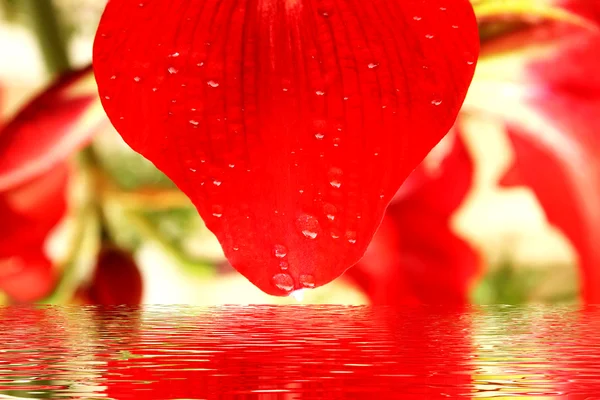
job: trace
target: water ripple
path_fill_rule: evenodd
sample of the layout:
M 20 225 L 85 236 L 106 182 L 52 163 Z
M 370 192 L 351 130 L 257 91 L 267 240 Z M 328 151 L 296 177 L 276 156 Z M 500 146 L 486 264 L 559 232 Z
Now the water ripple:
M 506 306 L 457 308 L 435 307 L 410 307 L 399 311 L 387 308 L 334 306 L 238 306 L 206 308 L 164 306 L 138 308 L 62 307 L 0 307 L 0 398 L 113 399 L 353 399 L 371 398 L 426 399 L 459 398 L 537 398 L 600 399 L 600 307 L 510 307 Z

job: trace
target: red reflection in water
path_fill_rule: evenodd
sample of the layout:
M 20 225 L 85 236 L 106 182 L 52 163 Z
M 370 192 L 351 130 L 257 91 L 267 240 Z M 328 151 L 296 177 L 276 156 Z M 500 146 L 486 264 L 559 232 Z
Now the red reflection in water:
M 470 393 L 470 321 L 467 315 L 444 309 L 411 309 L 401 313 L 363 308 L 260 307 L 256 308 L 234 308 L 184 317 L 180 321 L 183 332 L 173 325 L 173 321 L 152 323 L 150 330 L 142 326 L 127 346 L 131 352 L 124 355 L 123 360 L 110 360 L 106 377 L 108 383 L 107 396 L 118 399 L 134 398 L 153 399 L 186 398 L 315 399 L 367 398 L 379 393 L 386 398 L 421 399 L 451 398 Z M 120 340 L 112 344 L 115 350 L 123 348 Z
M 12 307 L 0 308 L 0 398 L 110 399 L 355 399 L 528 398 L 592 400 L 600 397 L 600 307 L 474 307 L 460 310 L 436 307 L 414 307 L 398 311 L 374 307 L 308 306 L 259 306 L 214 308 L 173 307 L 132 308 L 122 307 Z

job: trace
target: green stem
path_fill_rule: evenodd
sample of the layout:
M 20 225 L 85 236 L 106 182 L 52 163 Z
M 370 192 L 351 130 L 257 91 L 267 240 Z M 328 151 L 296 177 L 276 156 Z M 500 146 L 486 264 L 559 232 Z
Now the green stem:
M 48 70 L 52 74 L 60 74 L 68 71 L 71 69 L 65 40 L 57 15 L 53 0 L 19 0 L 25 12 L 31 19 L 32 27 Z

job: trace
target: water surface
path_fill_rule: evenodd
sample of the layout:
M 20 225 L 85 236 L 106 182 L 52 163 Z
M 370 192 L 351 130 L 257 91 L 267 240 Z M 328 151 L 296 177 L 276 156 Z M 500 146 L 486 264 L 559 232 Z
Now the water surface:
M 203 308 L 166 306 L 138 308 L 118 307 L 12 307 L 0 308 L 0 398 L 117 399 L 434 399 L 456 398 L 600 399 L 600 307 L 511 307 L 507 306 L 456 308 L 434 307 L 410 307 L 399 311 L 385 308 L 328 306 L 260 306 Z

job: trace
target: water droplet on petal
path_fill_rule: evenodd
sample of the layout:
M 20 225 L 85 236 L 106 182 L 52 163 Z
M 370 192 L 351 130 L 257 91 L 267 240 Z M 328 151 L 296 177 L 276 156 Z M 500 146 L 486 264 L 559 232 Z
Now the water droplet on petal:
M 180 53 L 179 52 L 175 52 L 171 54 L 170 57 L 174 58 L 179 57 Z
M 442 100 L 438 99 L 435 99 L 431 101 L 431 104 L 437 106 L 441 105 L 442 104 Z
M 319 233 L 320 229 L 320 225 L 317 218 L 313 216 L 309 215 L 301 215 L 297 220 L 297 225 L 301 232 L 303 236 L 309 239 L 316 239 Z
M 356 243 L 356 232 L 352 231 L 348 231 L 345 233 L 345 237 L 349 243 L 354 244 Z
M 222 183 L 223 182 L 217 179 L 214 179 L 213 182 L 214 185 L 217 186 L 221 186 Z
M 169 67 L 168 70 L 168 72 L 172 75 L 176 74 L 178 73 L 178 69 L 174 67 Z
M 277 288 L 282 291 L 289 292 L 294 288 L 294 283 L 293 279 L 289 274 L 285 273 L 277 273 L 279 274 L 275 274 L 272 278 L 272 284 Z
M 199 124 L 199 122 L 195 120 L 190 120 L 189 123 L 194 126 L 198 126 Z
M 213 205 L 212 208 L 212 215 L 217 218 L 218 218 L 222 217 L 223 213 L 223 207 L 219 205 Z
M 413 20 L 418 21 L 422 20 L 422 17 L 420 16 L 415 16 L 414 15 Z
M 374 69 L 378 67 L 379 65 L 379 63 L 369 63 L 368 66 L 369 69 Z
M 460 27 L 457 25 L 452 25 L 451 27 L 454 29 L 458 29 Z
M 282 270 L 287 270 L 289 267 L 289 263 L 287 261 L 283 260 L 282 260 L 279 265 Z
M 432 34 L 427 34 L 426 33 L 425 38 L 429 39 L 433 39 L 435 36 Z
M 336 188 L 340 188 L 341 186 L 341 177 L 343 176 L 343 172 L 340 168 L 334 167 L 329 170 L 328 176 L 329 174 L 329 182 L 332 187 Z
M 141 77 L 137 76 L 136 76 L 132 79 L 136 82 L 139 83 L 141 81 Z
M 325 92 L 320 90 L 318 90 L 314 93 L 316 93 L 316 95 L 320 96 L 324 96 L 325 94 Z
M 280 258 L 285 258 L 287 255 L 287 251 L 288 251 L 286 247 L 282 245 L 278 244 L 277 243 L 274 247 L 274 253 L 275 257 Z
M 316 284 L 314 276 L 309 274 L 304 274 L 299 276 L 299 282 L 302 287 L 307 288 L 314 288 Z
M 315 138 L 318 140 L 322 140 L 325 136 L 323 133 L 319 132 L 315 134 Z
M 218 82 L 211 80 L 210 79 L 207 83 L 207 85 L 213 88 L 215 88 L 219 87 L 220 84 Z

